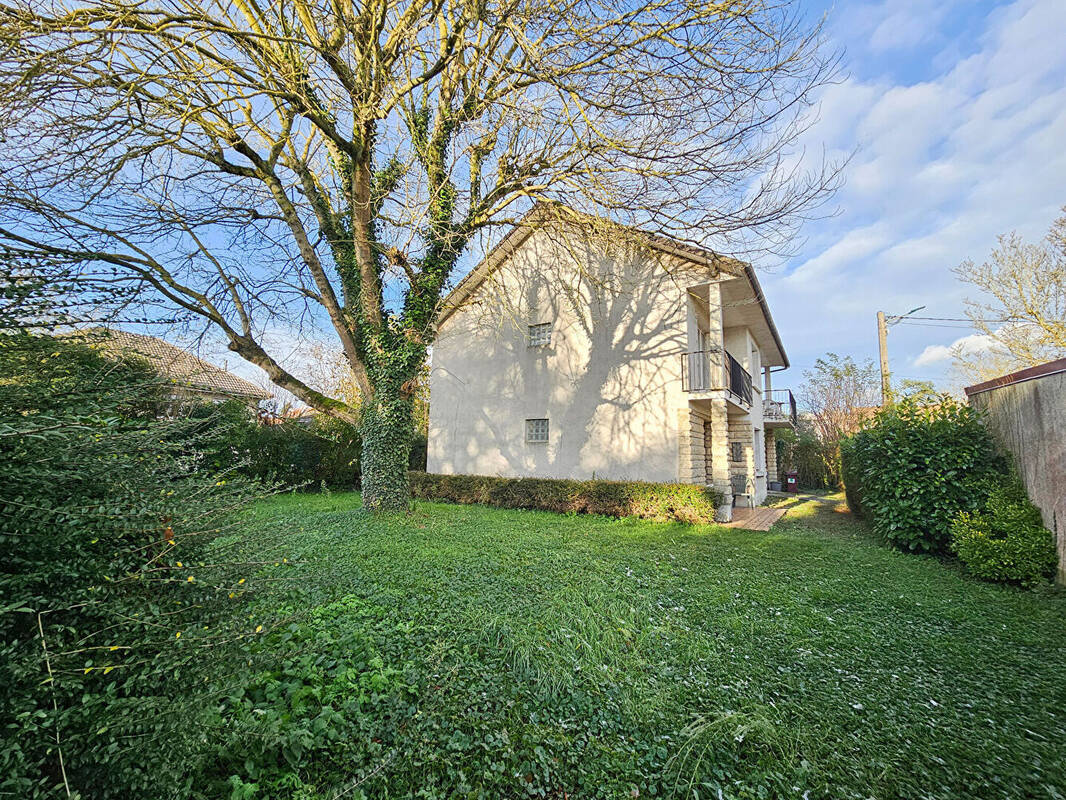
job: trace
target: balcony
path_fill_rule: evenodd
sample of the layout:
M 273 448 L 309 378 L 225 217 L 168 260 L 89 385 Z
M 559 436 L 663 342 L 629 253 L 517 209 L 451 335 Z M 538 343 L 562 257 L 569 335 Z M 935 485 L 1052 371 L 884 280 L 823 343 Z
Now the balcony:
M 730 394 L 733 402 L 750 408 L 753 401 L 752 377 L 728 351 L 713 349 L 682 353 L 682 389 L 686 392 L 706 392 L 724 390 Z M 724 364 L 721 358 L 724 353 Z
M 790 426 L 795 427 L 797 423 L 797 411 L 796 402 L 791 390 L 783 389 L 769 391 L 764 399 L 764 422 L 767 427 L 782 426 Z

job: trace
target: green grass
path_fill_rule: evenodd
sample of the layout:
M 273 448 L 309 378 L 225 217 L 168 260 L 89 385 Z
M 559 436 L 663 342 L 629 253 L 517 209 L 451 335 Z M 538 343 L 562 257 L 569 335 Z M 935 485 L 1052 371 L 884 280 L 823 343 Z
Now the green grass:
M 232 733 L 211 770 L 232 782 L 234 797 L 797 797 L 1063 797 L 1066 791 L 1066 596 L 1051 589 L 1027 592 L 976 582 L 950 564 L 891 551 L 832 503 L 791 501 L 790 514 L 769 533 L 419 502 L 411 515 L 373 518 L 359 511 L 357 495 L 283 495 L 254 509 L 254 528 L 295 531 L 279 541 L 267 535 L 251 543 L 262 558 L 291 561 L 267 569 L 246 610 L 264 626 L 254 650 L 267 664 L 221 707 L 219 723 Z

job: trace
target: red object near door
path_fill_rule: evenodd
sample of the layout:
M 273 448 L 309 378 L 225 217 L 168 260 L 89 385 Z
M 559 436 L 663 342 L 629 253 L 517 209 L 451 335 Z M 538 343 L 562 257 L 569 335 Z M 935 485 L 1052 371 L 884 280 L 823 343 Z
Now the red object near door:
M 786 472 L 786 491 L 793 493 L 798 493 L 799 489 L 798 484 L 798 473 L 794 471 Z

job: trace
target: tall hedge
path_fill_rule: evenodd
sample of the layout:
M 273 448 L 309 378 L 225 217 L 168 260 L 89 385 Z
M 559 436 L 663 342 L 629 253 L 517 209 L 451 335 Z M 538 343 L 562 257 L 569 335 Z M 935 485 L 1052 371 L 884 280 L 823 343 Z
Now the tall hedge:
M 999 454 L 977 411 L 946 394 L 929 403 L 928 399 L 909 398 L 879 412 L 866 428 L 842 443 L 843 472 L 850 505 L 870 518 L 876 531 L 900 549 L 922 552 L 947 552 L 952 523 L 958 512 L 972 512 L 981 507 L 990 484 L 1009 474 L 1008 465 Z
M 205 664 L 248 664 L 243 638 L 255 627 L 240 613 L 250 568 L 229 560 L 219 536 L 240 530 L 240 512 L 260 495 L 260 490 L 228 472 L 204 471 L 198 429 L 205 423 L 223 426 L 226 420 L 161 419 L 167 388 L 145 364 L 108 362 L 90 347 L 62 339 L 18 333 L 0 335 L 0 797 L 188 798 L 188 777 L 203 767 L 206 733 L 221 690 L 205 683 Z
M 462 475 L 440 475 L 412 471 L 410 478 L 413 498 L 439 500 L 465 504 L 482 504 L 501 508 L 545 510 L 560 513 L 585 513 L 619 517 L 635 517 L 660 521 L 679 521 L 693 524 L 714 522 L 716 509 L 723 503 L 723 495 L 712 488 L 697 485 L 595 480 L 584 481 L 560 479 L 514 478 Z
M 204 440 L 201 447 L 206 466 L 213 469 L 234 468 L 247 477 L 271 483 L 275 482 L 291 487 L 314 490 L 324 487 L 349 491 L 359 487 L 361 480 L 360 466 L 362 443 L 359 427 L 322 415 L 314 415 L 308 420 L 284 420 L 271 424 L 263 424 L 243 402 L 231 401 L 218 406 L 206 405 L 192 410 L 193 415 L 208 420 L 201 433 Z M 411 444 L 409 466 L 413 470 L 425 470 L 427 448 L 425 434 L 416 434 Z

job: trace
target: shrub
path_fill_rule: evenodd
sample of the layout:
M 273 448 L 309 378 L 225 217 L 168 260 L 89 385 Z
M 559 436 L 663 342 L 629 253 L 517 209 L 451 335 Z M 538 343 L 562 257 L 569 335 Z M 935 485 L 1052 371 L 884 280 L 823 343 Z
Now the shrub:
M 799 487 L 809 489 L 821 489 L 836 488 L 836 481 L 829 467 L 836 462 L 835 450 L 837 445 L 824 443 L 812 429 L 809 423 L 802 421 L 796 430 L 779 429 L 776 434 L 777 455 L 780 472 L 796 470 Z
M 714 521 L 716 508 L 723 503 L 723 496 L 714 489 L 693 484 L 664 484 L 648 482 L 525 478 L 510 478 L 463 475 L 439 475 L 420 472 L 411 472 L 412 496 L 419 499 L 440 500 L 463 504 L 482 504 L 501 508 L 545 510 L 560 513 L 584 513 L 618 517 L 635 517 L 659 521 L 678 521 L 691 524 L 710 523 Z
M 333 489 L 350 490 L 360 487 L 362 442 L 358 427 L 321 414 L 312 416 L 309 420 L 282 420 L 270 425 L 261 423 L 246 405 L 237 401 L 230 401 L 219 405 L 204 405 L 191 411 L 192 416 L 210 418 L 211 422 L 201 433 L 205 440 L 201 448 L 205 467 L 212 469 L 234 468 L 245 476 L 262 481 L 315 490 L 323 486 Z M 411 470 L 425 470 L 427 443 L 425 434 L 417 433 L 412 437 L 409 464 Z
M 951 528 L 951 547 L 972 574 L 987 580 L 1016 583 L 1025 586 L 1033 586 L 1048 579 L 1053 573 L 1057 560 L 1053 536 L 1043 525 L 1039 510 L 1032 504 L 1019 480 L 1015 478 L 1004 485 L 992 488 L 982 511 L 957 513 Z
M 861 481 L 861 472 L 859 468 L 859 457 L 856 452 L 863 440 L 860 434 L 842 440 L 840 444 L 841 474 L 847 505 L 851 512 L 856 516 L 862 518 L 866 516 L 862 504 Z
M 237 401 L 230 401 L 217 406 L 207 404 L 192 410 L 192 416 L 210 419 L 202 426 L 204 466 L 210 469 L 233 468 L 249 478 L 294 487 L 317 489 L 321 486 L 349 490 L 359 487 L 361 440 L 357 427 L 323 415 L 316 415 L 308 421 L 283 420 L 273 424 L 262 424 L 247 406 Z
M 232 475 L 203 473 L 197 431 L 204 421 L 159 418 L 156 411 L 166 405 L 166 387 L 144 363 L 112 363 L 84 344 L 21 333 L 0 335 L 0 621 L 0 796 L 23 797 L 187 797 L 186 775 L 196 770 L 217 692 L 204 682 L 204 666 L 248 661 L 240 637 L 231 632 L 233 609 L 249 584 L 237 585 L 247 568 L 226 562 L 217 537 L 237 530 L 239 512 L 261 493 Z M 59 771 L 58 747 L 62 748 L 66 776 Z
M 1007 463 L 996 453 L 993 441 L 983 425 L 978 412 L 945 394 L 928 404 L 911 397 L 876 414 L 868 427 L 846 440 L 841 448 L 850 500 L 872 519 L 875 530 L 897 547 L 910 551 L 943 552 L 947 549 L 952 522 L 959 513 L 977 511 L 987 491 L 988 480 L 1001 478 L 1007 471 Z

